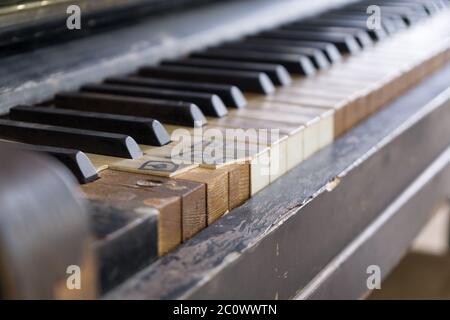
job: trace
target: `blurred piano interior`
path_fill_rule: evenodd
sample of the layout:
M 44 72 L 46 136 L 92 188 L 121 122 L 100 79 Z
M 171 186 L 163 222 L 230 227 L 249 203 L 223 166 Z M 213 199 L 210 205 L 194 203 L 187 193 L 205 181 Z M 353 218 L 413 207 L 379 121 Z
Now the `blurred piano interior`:
M 380 265 L 383 277 L 396 266 L 436 206 L 447 201 L 450 189 L 450 0 L 318 0 L 314 1 L 110 0 L 0 1 L 0 297 L 7 299 L 319 299 L 361 298 L 367 294 L 367 266 Z M 236 129 L 257 131 L 257 136 L 232 136 Z M 180 152 L 177 138 L 186 142 Z

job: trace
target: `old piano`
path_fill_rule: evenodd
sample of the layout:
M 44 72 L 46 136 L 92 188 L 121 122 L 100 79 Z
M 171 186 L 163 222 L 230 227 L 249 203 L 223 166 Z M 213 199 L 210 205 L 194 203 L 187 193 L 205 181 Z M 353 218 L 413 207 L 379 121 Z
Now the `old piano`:
M 450 190 L 450 0 L 295 1 L 105 0 L 42 1 L 0 1 L 0 294 L 1 298 L 103 299 L 288 299 L 361 298 L 367 293 L 367 267 L 378 265 L 384 278 L 405 254 L 411 242 L 437 205 L 446 204 Z M 72 278 L 78 272 L 80 285 Z

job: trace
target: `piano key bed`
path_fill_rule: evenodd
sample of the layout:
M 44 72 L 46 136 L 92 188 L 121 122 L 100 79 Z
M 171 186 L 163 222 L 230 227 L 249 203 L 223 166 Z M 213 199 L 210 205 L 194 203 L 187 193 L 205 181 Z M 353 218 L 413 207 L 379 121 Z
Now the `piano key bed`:
M 326 288 L 339 272 L 351 272 L 340 268 L 311 283 L 313 276 L 343 249 L 349 235 L 356 235 L 390 203 L 420 171 L 427 167 L 450 143 L 446 126 L 448 91 L 428 103 L 448 87 L 450 48 L 450 4 L 445 1 L 414 1 L 382 0 L 382 8 L 387 14 L 381 19 L 381 28 L 370 30 L 365 24 L 367 6 L 358 3 L 192 52 L 182 57 L 164 60 L 156 65 L 143 65 L 133 73 L 105 78 L 102 82 L 85 84 L 76 91 L 60 91 L 51 99 L 35 105 L 21 105 L 11 108 L 8 115 L 0 120 L 0 139 L 21 148 L 51 155 L 67 166 L 79 181 L 82 190 L 93 206 L 91 222 L 95 237 L 92 247 L 99 263 L 100 292 L 111 298 L 249 298 L 329 297 Z M 361 192 L 380 192 L 379 203 L 362 203 L 357 199 Z M 411 139 L 420 139 L 428 150 L 414 159 Z M 391 169 L 393 160 L 406 162 L 395 174 Z M 360 287 L 349 287 L 347 292 L 356 296 L 363 293 Z M 429 137 L 432 127 L 442 138 L 438 143 Z M 385 187 L 378 180 L 400 177 Z M 346 226 L 346 217 L 364 213 Z M 309 240 L 314 233 L 324 235 L 312 244 Z M 335 225 L 343 231 L 337 239 L 333 230 Z M 296 252 L 306 253 L 309 258 L 292 257 Z M 371 176 L 376 170 L 371 165 L 380 170 L 380 177 Z M 396 148 L 398 139 L 409 142 Z M 268 278 L 268 283 L 258 283 L 261 276 Z M 431 89 L 421 89 L 425 80 Z M 318 257 L 313 254 L 319 251 L 326 253 Z M 418 137 L 422 125 L 425 135 Z M 224 270 L 217 276 L 213 270 Z M 327 210 L 337 213 L 332 218 Z M 274 250 L 261 250 L 266 245 Z M 441 161 L 449 161 L 444 153 Z M 312 220 L 314 213 L 322 215 Z

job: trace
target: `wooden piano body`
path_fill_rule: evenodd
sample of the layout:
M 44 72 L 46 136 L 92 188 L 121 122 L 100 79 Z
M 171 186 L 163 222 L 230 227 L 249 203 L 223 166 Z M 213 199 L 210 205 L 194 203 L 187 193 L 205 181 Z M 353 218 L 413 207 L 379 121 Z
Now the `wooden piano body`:
M 444 49 L 437 64 L 424 72 L 427 76 L 368 118 L 339 137 L 332 143 L 313 155 L 216 221 L 171 251 L 127 279 L 120 279 L 120 285 L 107 289 L 102 298 L 111 299 L 292 299 L 361 298 L 366 292 L 367 267 L 374 264 L 380 266 L 384 278 L 407 251 L 412 240 L 430 216 L 430 209 L 448 201 L 450 179 L 450 95 L 449 86 L 450 76 L 449 53 Z M 52 98 L 58 92 L 77 89 L 84 84 L 132 72 L 144 64 L 155 64 L 163 59 L 180 57 L 192 51 L 323 12 L 355 1 L 258 1 L 250 0 L 219 3 L 187 9 L 115 30 L 5 57 L 0 60 L 0 91 L 0 111 L 5 112 L 16 105 L 40 103 Z M 448 11 L 441 19 L 444 26 L 450 23 Z

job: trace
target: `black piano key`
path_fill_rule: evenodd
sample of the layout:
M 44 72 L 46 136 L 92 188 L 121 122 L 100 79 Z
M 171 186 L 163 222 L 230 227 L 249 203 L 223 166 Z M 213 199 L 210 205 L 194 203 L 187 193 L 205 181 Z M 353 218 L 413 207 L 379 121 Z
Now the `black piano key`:
M 10 109 L 9 118 L 13 120 L 38 123 L 59 126 L 123 134 L 130 136 L 139 143 L 154 146 L 161 146 L 170 142 L 170 137 L 168 133 L 159 121 L 154 119 L 102 113 L 65 109 L 42 107 L 19 106 Z
M 267 52 L 275 52 L 297 54 L 303 55 L 308 57 L 315 67 L 319 69 L 324 69 L 329 68 L 330 64 L 326 56 L 321 50 L 313 48 L 292 46 L 284 45 L 278 45 L 259 43 L 253 43 L 249 41 L 242 41 L 238 42 L 228 43 L 221 45 L 221 48 L 229 48 L 237 50 L 247 50 Z
M 268 52 L 247 51 L 228 49 L 212 48 L 204 51 L 191 54 L 191 57 L 207 59 L 221 59 L 233 61 L 242 61 L 279 64 L 285 67 L 290 72 L 307 76 L 314 75 L 317 70 L 306 56 L 297 54 L 272 53 Z
M 76 177 L 80 184 L 85 184 L 94 181 L 98 179 L 98 175 L 96 170 L 92 163 L 86 155 L 82 152 L 78 150 L 73 149 L 61 148 L 38 145 L 32 145 L 20 143 L 16 143 L 13 145 L 17 148 L 24 150 L 41 153 L 50 155 L 51 156 L 59 161 L 72 172 L 72 174 Z
M 151 88 L 155 88 L 179 90 L 208 93 L 212 93 L 218 95 L 222 100 L 226 106 L 236 108 L 241 108 L 245 107 L 247 103 L 246 99 L 241 91 L 238 87 L 230 85 L 216 84 L 196 82 L 182 81 L 170 80 L 145 77 L 147 78 L 139 77 L 112 77 L 104 80 L 105 83 L 117 84 L 133 86 L 139 86 Z
M 428 3 L 412 1 L 401 1 L 403 0 L 397 1 L 390 0 L 388 1 L 381 1 L 377 0 L 379 1 L 374 1 L 373 5 L 386 5 L 403 8 L 401 7 L 406 7 L 412 10 L 418 14 L 418 15 L 429 16 L 434 15 L 432 14 L 436 13 L 436 9 L 433 4 L 431 0 Z
M 380 21 L 382 28 L 389 34 L 393 34 L 399 31 L 407 28 L 406 24 L 400 16 L 395 15 L 383 14 Z M 367 17 L 368 19 L 367 13 L 365 16 L 360 14 L 357 12 L 350 12 L 334 11 L 323 16 L 318 17 L 320 18 L 329 19 L 327 18 L 335 19 L 339 19 L 345 21 L 356 21 L 361 22 L 367 24 Z
M 285 47 L 302 47 L 316 49 L 321 50 L 322 52 L 327 58 L 330 63 L 336 63 L 341 61 L 342 57 L 339 51 L 336 46 L 330 43 L 325 42 L 305 41 L 297 40 L 281 39 L 266 37 L 260 37 L 256 35 L 254 36 L 250 36 L 245 39 L 245 42 L 251 44 L 257 44 L 271 46 L 275 47 L 280 46 Z
M 421 20 L 425 16 L 423 16 L 412 10 L 410 10 L 406 7 L 400 8 L 402 7 L 389 6 L 381 5 L 380 8 L 383 14 L 387 14 L 395 16 L 401 17 L 404 22 L 409 26 L 414 24 Z M 367 6 L 355 5 L 348 8 L 341 9 L 340 12 L 353 12 L 360 13 L 367 16 L 366 12 Z
M 381 28 L 369 29 L 367 26 L 367 21 L 356 20 L 352 19 L 348 20 L 332 18 L 323 18 L 317 17 L 319 18 L 313 18 L 306 20 L 298 22 L 291 23 L 290 25 L 297 26 L 313 26 L 336 27 L 343 27 L 360 28 L 364 30 L 368 33 L 372 40 L 379 41 L 385 39 L 388 35 L 385 29 Z
M 201 67 L 214 68 L 226 70 L 238 70 L 258 72 L 262 72 L 267 74 L 274 84 L 284 86 L 289 85 L 292 81 L 292 80 L 288 72 L 282 65 L 276 64 L 244 62 L 240 62 L 224 60 L 192 58 L 186 58 L 172 61 L 163 61 L 161 65 L 186 66 Z
M 346 54 L 353 54 L 361 52 L 361 48 L 355 39 L 351 36 L 346 34 L 338 33 L 325 32 L 311 31 L 302 31 L 280 30 L 275 30 L 273 31 L 269 31 L 263 32 L 258 35 L 261 37 L 274 38 L 279 39 L 315 41 L 325 42 L 329 42 L 335 45 L 341 53 Z
M 391 11 L 395 13 L 403 11 L 409 14 L 416 15 L 423 18 L 430 15 L 426 8 L 427 7 L 413 1 L 388 1 L 379 0 L 375 1 L 372 1 L 371 4 L 380 6 L 383 12 L 383 6 L 389 10 L 393 9 Z M 361 4 L 354 4 L 349 6 L 351 8 L 355 7 L 357 8 L 361 8 L 364 6 Z
M 441 10 L 445 10 L 449 8 L 450 8 L 450 0 L 435 0 L 432 2 L 438 3 L 440 3 L 436 5 L 439 5 Z M 422 1 L 426 1 L 428 0 L 424 0 Z
M 224 104 L 220 97 L 214 94 L 193 92 L 175 90 L 157 89 L 111 84 L 90 84 L 82 87 L 81 91 L 85 92 L 98 93 L 126 96 L 145 98 L 159 99 L 172 101 L 179 101 L 192 103 L 198 106 L 205 115 L 213 117 L 223 117 L 228 113 Z
M 429 3 L 429 2 L 433 3 L 437 10 L 438 11 L 446 10 L 446 9 L 450 7 L 450 1 L 448 0 L 434 0 L 430 1 L 426 0 L 413 0 L 416 2 L 420 2 Z
M 445 8 L 441 6 L 443 3 L 439 0 L 438 1 L 428 0 L 412 0 L 411 2 L 418 4 L 424 7 L 424 8 L 427 13 L 427 14 L 432 15 L 436 14 Z M 395 1 L 395 3 L 403 3 L 406 1 Z
M 76 110 L 116 114 L 157 119 L 164 123 L 184 126 L 197 127 L 205 125 L 207 121 L 200 109 L 195 104 L 172 101 L 111 95 L 91 93 L 60 93 L 55 96 L 54 102 L 57 107 Z
M 365 30 L 358 28 L 346 27 L 312 26 L 290 25 L 285 25 L 279 29 L 286 30 L 311 31 L 330 32 L 346 33 L 354 37 L 358 43 L 362 48 L 366 48 L 372 46 L 373 44 L 372 40 L 368 33 L 365 32 Z
M 156 77 L 175 80 L 184 80 L 196 82 L 204 82 L 234 85 L 245 91 L 264 94 L 268 94 L 273 93 L 275 89 L 274 85 L 268 76 L 264 73 L 241 71 L 237 71 L 221 70 L 205 68 L 166 66 L 148 66 L 139 70 L 139 75 L 142 76 Z
M 135 159 L 143 156 L 140 148 L 134 140 L 130 137 L 125 135 L 78 129 L 55 126 L 17 121 L 12 120 L 0 119 L 0 137 L 11 140 L 32 144 L 45 145 L 55 147 L 78 149 L 85 152 L 93 153 L 110 156 Z

